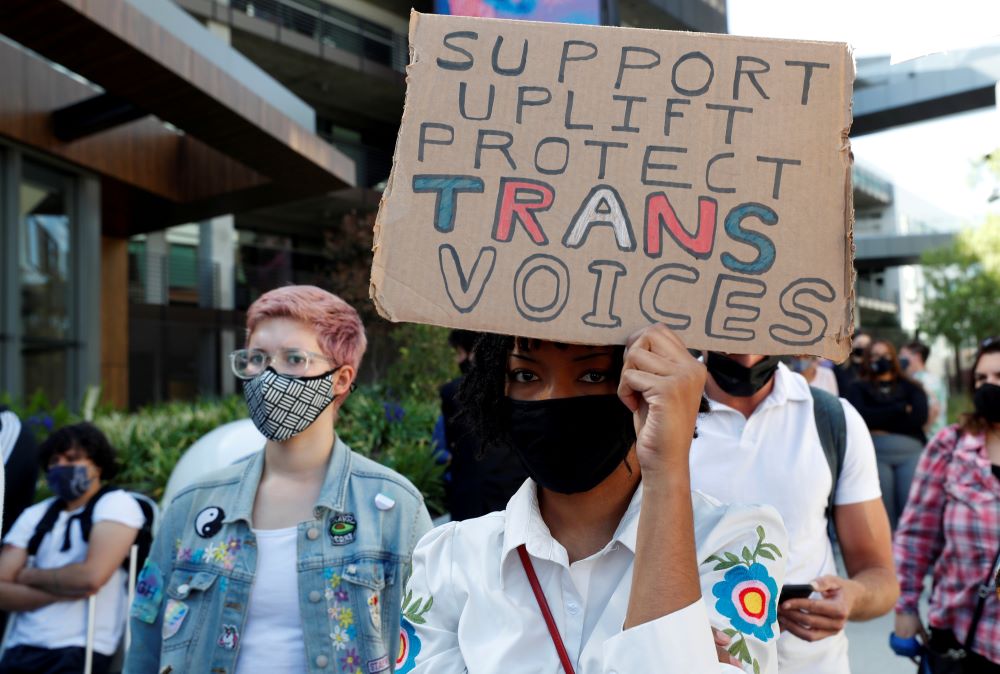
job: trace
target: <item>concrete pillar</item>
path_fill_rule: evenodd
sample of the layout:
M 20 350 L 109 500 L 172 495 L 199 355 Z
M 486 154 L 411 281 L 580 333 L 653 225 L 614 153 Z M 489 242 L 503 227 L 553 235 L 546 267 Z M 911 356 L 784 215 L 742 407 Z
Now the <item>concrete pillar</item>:
M 12 149 L 0 148 L 0 391 L 17 399 L 23 394 L 21 343 L 21 306 L 19 254 L 20 246 L 20 218 L 18 192 L 21 176 L 21 153 Z
M 90 175 L 82 175 L 77 178 L 75 192 L 77 221 L 75 231 L 76 236 L 77 278 L 72 290 L 73 306 L 71 312 L 80 344 L 73 358 L 74 372 L 70 379 L 70 389 L 67 393 L 67 403 L 78 409 L 88 388 L 101 385 L 101 351 L 102 280 L 100 199 L 101 191 L 99 179 Z M 119 292 L 126 297 L 128 290 L 127 281 L 119 286 Z
M 224 215 L 201 223 L 199 247 L 199 306 L 225 310 L 233 310 L 235 291 L 235 266 L 234 262 L 236 239 L 233 215 Z M 217 331 L 203 337 L 202 354 L 206 365 L 204 379 L 200 387 L 203 392 L 215 393 L 215 382 L 217 377 L 219 392 L 223 395 L 233 394 L 235 387 L 229 364 L 229 355 L 235 347 L 235 336 L 231 328 L 222 327 Z M 231 44 L 231 31 L 228 25 L 209 20 L 206 25 L 209 31 L 224 43 Z M 216 0 L 217 4 L 228 5 L 228 0 Z M 209 378 L 213 390 L 209 390 Z
M 146 279 L 145 300 L 146 304 L 162 305 L 168 303 L 169 287 L 169 275 L 168 271 L 169 259 L 169 245 L 167 241 L 165 231 L 158 231 L 147 234 L 145 251 L 146 261 Z
M 236 235 L 233 215 L 223 215 L 199 223 L 198 270 L 198 285 L 199 307 L 221 310 L 233 310 L 235 297 L 235 257 Z M 235 347 L 235 336 L 231 328 L 222 328 L 206 330 L 202 337 L 199 391 L 204 394 L 213 395 L 217 393 L 228 394 L 235 390 L 228 364 L 228 355 Z

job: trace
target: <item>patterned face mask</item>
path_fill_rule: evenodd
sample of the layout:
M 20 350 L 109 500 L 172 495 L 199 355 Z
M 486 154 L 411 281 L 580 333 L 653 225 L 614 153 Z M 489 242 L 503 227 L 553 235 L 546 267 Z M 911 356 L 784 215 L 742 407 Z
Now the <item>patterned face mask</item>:
M 244 393 L 253 423 L 264 436 L 272 441 L 283 442 L 300 433 L 310 426 L 334 399 L 333 388 L 333 376 L 339 368 L 317 376 L 296 378 L 280 374 L 269 366 L 263 373 L 244 382 Z

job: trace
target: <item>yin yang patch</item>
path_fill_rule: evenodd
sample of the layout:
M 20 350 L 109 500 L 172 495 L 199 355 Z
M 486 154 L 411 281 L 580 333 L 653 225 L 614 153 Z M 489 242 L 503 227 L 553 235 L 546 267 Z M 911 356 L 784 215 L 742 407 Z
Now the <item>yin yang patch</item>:
M 216 535 L 222 529 L 225 514 L 222 508 L 215 506 L 211 506 L 206 508 L 199 512 L 195 520 L 194 526 L 196 534 L 203 538 L 210 538 Z

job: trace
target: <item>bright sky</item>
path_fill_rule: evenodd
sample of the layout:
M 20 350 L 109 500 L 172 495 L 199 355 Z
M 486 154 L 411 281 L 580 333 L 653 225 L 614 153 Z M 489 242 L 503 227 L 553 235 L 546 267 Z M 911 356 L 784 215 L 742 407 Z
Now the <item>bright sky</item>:
M 927 53 L 965 48 L 988 42 L 1000 44 L 1000 0 L 728 0 L 729 33 L 742 35 L 849 42 L 858 57 L 889 53 L 895 62 Z M 988 186 L 971 187 L 971 162 L 1000 146 L 1000 111 L 989 109 L 917 124 L 852 139 L 856 160 L 876 169 L 900 187 L 957 216 L 955 224 L 977 224 L 992 207 L 987 204 Z

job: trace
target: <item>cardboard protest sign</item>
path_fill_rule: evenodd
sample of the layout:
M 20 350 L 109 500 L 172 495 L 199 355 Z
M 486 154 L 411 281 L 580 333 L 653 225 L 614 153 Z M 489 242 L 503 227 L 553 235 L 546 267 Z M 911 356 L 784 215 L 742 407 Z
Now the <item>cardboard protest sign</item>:
M 622 343 L 633 330 L 660 321 L 678 332 L 688 346 L 730 352 L 780 354 L 809 353 L 842 360 L 849 350 L 853 293 L 852 200 L 848 132 L 854 67 L 847 45 L 646 30 L 412 14 L 407 97 L 392 173 L 377 216 L 371 296 L 386 318 L 579 343 Z

